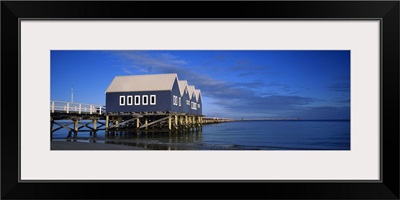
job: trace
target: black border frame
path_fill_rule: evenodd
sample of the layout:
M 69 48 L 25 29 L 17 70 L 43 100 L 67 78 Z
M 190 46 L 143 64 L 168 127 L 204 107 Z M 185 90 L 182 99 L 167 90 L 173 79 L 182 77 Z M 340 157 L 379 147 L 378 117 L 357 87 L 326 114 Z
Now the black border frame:
M 230 199 L 239 198 L 310 199 L 399 199 L 399 16 L 400 3 L 396 1 L 355 1 L 351 2 L 337 1 L 285 1 L 281 2 L 269 1 L 239 2 L 240 1 L 202 2 L 168 2 L 164 1 L 156 2 L 121 1 L 117 2 L 97 1 L 80 2 L 76 1 L 63 2 L 39 1 L 1 1 L 1 41 L 2 47 L 1 58 L 1 112 L 1 129 L 1 198 L 6 199 L 54 199 L 85 198 L 96 199 L 111 198 L 115 199 L 122 198 L 174 198 L 225 198 Z M 18 182 L 19 142 L 15 127 L 20 131 L 20 111 L 19 40 L 19 25 L 20 19 L 163 19 L 243 19 L 247 20 L 264 19 L 381 19 L 381 25 L 381 135 L 382 152 L 381 161 L 383 179 L 379 182 L 332 182 L 328 183 L 312 182 L 241 182 L 183 181 L 121 182 L 116 183 L 81 182 L 74 181 L 70 182 L 48 183 Z M 18 84 L 9 85 L 10 77 L 6 78 L 9 74 L 18 74 Z M 155 192 L 159 187 L 168 187 L 169 193 Z M 265 187 L 264 191 L 254 186 Z M 186 196 L 185 193 L 192 193 L 192 196 Z

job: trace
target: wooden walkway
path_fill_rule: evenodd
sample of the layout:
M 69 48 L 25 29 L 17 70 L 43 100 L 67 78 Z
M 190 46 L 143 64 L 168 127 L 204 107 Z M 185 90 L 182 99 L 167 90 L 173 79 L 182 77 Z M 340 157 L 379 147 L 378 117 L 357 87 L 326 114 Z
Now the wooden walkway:
M 96 115 L 96 114 L 100 115 L 104 114 L 105 109 L 106 108 L 100 105 L 90 104 L 71 102 L 55 101 L 51 101 L 50 110 L 52 114 L 56 113 L 71 114 L 85 114 Z
M 96 135 L 97 131 L 101 130 L 105 130 L 107 136 L 109 133 L 114 134 L 125 130 L 132 131 L 160 131 L 164 132 L 178 130 L 196 130 L 202 128 L 203 121 L 203 117 L 204 116 L 184 113 L 158 112 L 125 113 L 118 113 L 106 112 L 105 107 L 100 105 L 55 101 L 51 101 L 50 107 L 51 123 L 50 129 L 52 138 L 53 133 L 61 129 L 67 129 L 69 132 L 68 137 L 71 137 L 72 133 L 77 137 L 78 132 L 87 131 Z M 65 123 L 65 120 L 70 122 Z M 105 120 L 105 123 L 100 121 Z M 64 121 L 62 124 L 60 120 Z
M 104 107 L 100 105 L 90 104 L 72 102 L 54 101 L 50 101 L 50 111 L 51 121 L 50 125 L 51 137 L 55 131 L 62 129 L 67 129 L 69 132 L 68 137 L 71 137 L 72 132 L 76 138 L 78 131 L 85 131 L 81 129 L 85 128 L 90 132 L 96 134 L 98 130 L 105 130 L 100 128 L 106 125 L 98 120 L 104 120 L 105 116 Z M 60 122 L 60 120 L 68 120 L 69 122 L 65 124 Z M 86 123 L 82 122 L 84 120 L 90 120 Z M 71 124 L 73 127 L 71 128 Z

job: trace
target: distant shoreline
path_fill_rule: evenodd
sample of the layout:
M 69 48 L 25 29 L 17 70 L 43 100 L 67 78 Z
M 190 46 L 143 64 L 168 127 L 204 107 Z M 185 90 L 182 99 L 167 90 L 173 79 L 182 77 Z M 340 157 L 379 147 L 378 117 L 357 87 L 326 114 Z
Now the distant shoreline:
M 233 120 L 236 121 L 350 121 L 350 119 L 240 119 L 238 120 Z
M 350 121 L 350 119 L 310 119 L 292 118 L 255 118 L 251 119 L 251 118 L 236 119 L 224 118 L 213 117 L 209 117 L 207 118 L 203 118 L 209 121 L 214 121 L 215 123 L 226 122 L 232 122 L 251 121 Z

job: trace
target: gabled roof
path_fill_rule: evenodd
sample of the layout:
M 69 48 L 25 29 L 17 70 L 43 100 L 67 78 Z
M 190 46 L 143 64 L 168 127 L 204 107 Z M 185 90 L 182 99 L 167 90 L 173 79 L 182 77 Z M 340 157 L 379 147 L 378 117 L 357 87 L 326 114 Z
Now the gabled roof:
M 142 91 L 167 91 L 172 89 L 175 79 L 177 79 L 177 74 L 151 74 L 149 75 L 143 75 L 121 76 L 116 76 L 108 87 L 106 92 L 121 92 Z
M 188 85 L 187 81 L 185 80 L 181 80 L 177 83 L 179 84 L 179 88 L 181 96 L 183 96 L 185 90 Z
M 189 85 L 187 86 L 189 95 L 189 99 L 191 99 L 195 90 L 195 87 L 191 85 Z
M 196 101 L 197 103 L 201 95 L 201 91 L 198 89 L 197 89 L 193 92 L 195 92 Z

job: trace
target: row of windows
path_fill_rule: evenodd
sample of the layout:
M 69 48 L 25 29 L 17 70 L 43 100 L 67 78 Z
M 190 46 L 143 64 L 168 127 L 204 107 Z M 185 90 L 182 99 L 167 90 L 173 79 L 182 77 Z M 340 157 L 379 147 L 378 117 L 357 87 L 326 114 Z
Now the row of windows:
M 178 106 L 178 105 L 181 106 L 182 105 L 181 102 L 181 97 L 178 97 L 174 95 L 173 98 L 173 105 Z
M 191 102 L 190 100 L 186 100 L 186 105 L 191 105 L 191 109 L 195 110 L 200 109 L 200 104 L 194 103 L 196 102 Z M 176 100 L 178 99 L 177 96 L 173 96 L 173 105 L 175 105 L 179 104 L 180 107 L 181 105 L 181 97 L 179 97 L 179 102 Z
M 150 103 L 149 100 L 149 95 L 136 95 L 134 96 L 130 95 L 128 96 L 120 96 L 119 99 L 119 104 L 120 106 L 131 105 L 150 105 L 156 105 L 156 95 L 150 95 Z M 200 108 L 200 104 L 194 103 L 196 102 L 191 102 L 188 100 L 187 99 L 186 104 L 189 105 L 191 104 L 191 109 L 196 110 L 198 109 L 196 108 Z M 174 95 L 173 98 L 173 105 L 178 106 L 178 105 L 181 106 L 181 97 L 178 97 Z
M 136 105 L 149 105 L 149 95 L 145 95 L 139 96 L 141 95 L 135 95 L 134 97 L 134 103 L 133 101 L 133 96 L 131 95 L 127 96 L 120 96 L 119 99 L 119 104 L 120 106 L 129 105 L 133 105 L 133 102 L 135 106 Z M 150 95 L 150 105 L 156 105 L 156 95 Z
M 190 100 L 186 100 L 186 105 L 191 105 L 191 109 L 195 110 L 200 109 L 200 104 L 198 104 L 194 102 L 190 102 Z M 179 101 L 178 102 L 178 98 L 177 96 L 173 96 L 173 105 L 178 105 L 178 103 L 180 107 L 181 105 L 181 97 L 179 97 Z

